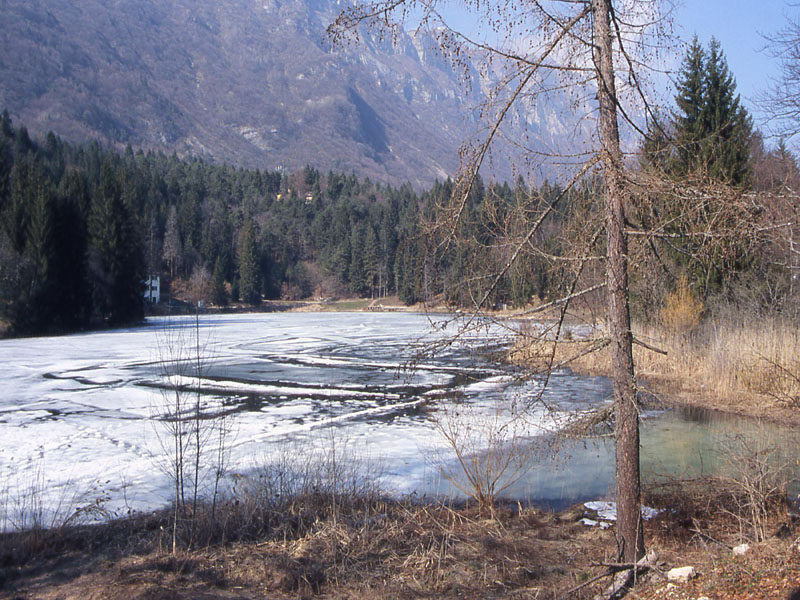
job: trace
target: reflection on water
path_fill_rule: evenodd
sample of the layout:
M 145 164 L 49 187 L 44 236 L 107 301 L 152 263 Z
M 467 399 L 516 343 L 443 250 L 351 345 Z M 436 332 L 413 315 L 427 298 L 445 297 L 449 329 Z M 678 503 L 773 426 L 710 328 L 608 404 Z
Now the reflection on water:
M 646 415 L 641 424 L 641 471 L 644 486 L 674 479 L 691 479 L 735 470 L 741 462 L 736 458 L 735 452 L 767 452 L 775 465 L 787 467 L 789 498 L 796 498 L 800 492 L 800 465 L 796 453 L 800 439 L 800 431 L 794 428 L 703 409 L 683 407 Z M 611 436 L 563 443 L 555 457 L 542 456 L 526 476 L 508 490 L 507 497 L 532 501 L 536 505 L 559 509 L 593 498 L 612 498 L 614 493 L 614 442 Z M 455 493 L 448 482 L 436 481 L 443 493 Z
M 800 489 L 798 478 L 800 471 L 796 453 L 800 439 L 800 431 L 777 423 L 756 420 L 718 412 L 694 408 L 680 408 L 647 422 L 643 428 L 642 468 L 651 480 L 673 476 L 689 478 L 713 474 L 735 468 L 742 463 L 741 458 L 755 453 L 768 454 L 776 466 L 785 466 L 790 475 L 789 494 L 795 497 Z

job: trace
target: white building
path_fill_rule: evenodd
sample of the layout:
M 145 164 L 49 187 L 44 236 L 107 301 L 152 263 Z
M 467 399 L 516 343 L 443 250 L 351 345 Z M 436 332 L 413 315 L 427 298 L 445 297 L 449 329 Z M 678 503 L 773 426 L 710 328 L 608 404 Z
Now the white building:
M 160 276 L 150 276 L 145 281 L 144 301 L 151 303 L 160 303 Z

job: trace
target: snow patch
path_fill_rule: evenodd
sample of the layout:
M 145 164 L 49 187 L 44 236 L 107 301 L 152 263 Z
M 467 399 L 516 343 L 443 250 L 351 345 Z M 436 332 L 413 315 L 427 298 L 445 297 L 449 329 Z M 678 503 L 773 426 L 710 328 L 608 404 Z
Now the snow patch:
M 584 507 L 589 511 L 596 513 L 597 517 L 600 521 L 611 522 L 617 520 L 617 509 L 616 502 L 604 501 L 591 501 L 584 503 Z M 641 510 L 643 520 L 649 520 L 658 515 L 662 511 L 642 505 Z M 599 522 L 586 518 L 581 520 L 587 525 L 597 525 Z

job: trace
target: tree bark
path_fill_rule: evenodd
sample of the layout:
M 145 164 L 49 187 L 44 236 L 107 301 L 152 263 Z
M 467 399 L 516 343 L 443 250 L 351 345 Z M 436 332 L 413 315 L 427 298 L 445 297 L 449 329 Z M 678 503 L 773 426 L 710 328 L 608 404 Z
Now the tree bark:
M 635 562 L 644 555 L 644 544 L 641 520 L 639 454 L 639 421 L 632 349 L 632 339 L 628 298 L 627 243 L 624 231 L 624 201 L 623 160 L 620 145 L 617 115 L 617 101 L 612 48 L 611 15 L 611 0 L 593 0 L 594 62 L 598 89 L 600 142 L 603 162 L 607 240 L 607 271 L 608 319 L 610 328 L 616 433 L 616 476 L 617 536 L 620 558 L 627 562 Z

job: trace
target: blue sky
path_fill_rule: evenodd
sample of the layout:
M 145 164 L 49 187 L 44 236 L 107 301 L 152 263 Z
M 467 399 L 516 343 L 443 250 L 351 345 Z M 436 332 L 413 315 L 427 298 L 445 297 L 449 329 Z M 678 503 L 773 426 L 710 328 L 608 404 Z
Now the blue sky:
M 785 26 L 788 17 L 800 18 L 800 7 L 793 7 L 783 0 L 685 0 L 674 12 L 675 33 L 687 41 L 696 33 L 705 47 L 713 35 L 719 40 L 727 59 L 728 65 L 737 82 L 737 87 L 745 105 L 759 123 L 760 113 L 756 100 L 758 93 L 769 86 L 770 78 L 779 76 L 779 63 L 763 49 L 768 43 L 763 36 L 775 33 Z
M 672 15 L 675 34 L 688 44 L 695 32 L 703 45 L 707 46 L 712 36 L 719 40 L 730 70 L 736 79 L 738 91 L 745 106 L 753 116 L 757 126 L 761 124 L 762 116 L 756 100 L 759 93 L 769 87 L 770 79 L 779 76 L 779 64 L 765 49 L 768 43 L 764 36 L 776 33 L 786 25 L 788 17 L 800 19 L 800 5 L 792 7 L 789 0 L 673 0 L 676 4 Z M 474 35 L 481 29 L 476 23 L 475 16 L 468 11 L 445 8 L 444 12 L 449 24 Z M 685 48 L 675 58 L 675 68 L 679 66 Z M 665 89 L 667 99 L 674 95 L 672 89 Z M 664 81 L 665 88 L 670 88 L 669 82 Z

